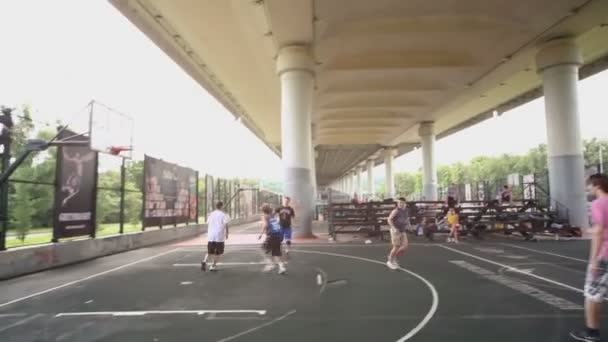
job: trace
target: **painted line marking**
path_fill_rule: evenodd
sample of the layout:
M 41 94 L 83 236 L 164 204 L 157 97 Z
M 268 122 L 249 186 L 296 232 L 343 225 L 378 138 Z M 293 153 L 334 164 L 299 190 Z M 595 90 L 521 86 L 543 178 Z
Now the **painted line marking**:
M 526 295 L 552 306 L 564 310 L 583 310 L 582 306 L 556 296 L 532 286 L 504 276 L 462 260 L 451 260 L 449 262 L 474 273 L 487 280 L 493 281 L 499 284 Z
M 474 249 L 481 252 L 491 253 L 496 254 L 500 254 L 504 253 L 504 250 L 502 249 L 493 248 L 489 247 L 475 247 Z
M 532 273 L 534 272 L 534 268 L 529 268 L 525 269 L 520 269 L 521 271 L 530 274 L 528 273 Z M 510 271 L 512 271 L 508 269 L 504 270 L 508 272 Z
M 588 263 L 588 260 L 581 259 L 567 256 L 559 254 L 548 252 L 536 250 L 524 247 L 509 244 L 503 243 L 500 244 L 506 246 L 520 249 L 540 254 L 550 255 L 553 256 L 567 259 L 581 262 L 586 263 Z
M 171 250 L 129 263 L 95 274 L 73 281 L 64 284 L 42 291 L 19 298 L 0 304 L 0 308 L 12 304 L 53 291 L 76 284 L 80 283 L 87 280 L 93 279 L 112 272 L 144 262 L 172 253 L 180 249 L 178 248 Z
M 273 320 L 252 328 L 239 333 L 217 341 L 218 342 L 227 342 L 238 338 L 245 335 L 276 323 L 296 313 L 296 309 L 291 311 Z
M 198 315 L 213 314 L 235 314 L 233 313 L 242 314 L 256 314 L 261 316 L 266 314 L 266 310 L 152 310 L 148 311 L 111 311 L 89 312 L 72 312 L 56 314 L 54 317 L 78 316 L 112 316 L 116 317 L 127 316 L 160 315 L 187 314 L 194 314 Z
M 94 323 L 92 322 L 88 322 L 79 326 L 74 330 L 62 334 L 55 339 L 55 342 L 63 341 L 64 340 L 70 338 L 76 334 L 94 325 Z
M 439 299 L 438 294 L 434 286 L 428 280 L 414 272 L 400 267 L 399 270 L 400 270 L 413 276 L 425 284 L 429 289 L 431 293 L 432 299 L 431 307 L 428 312 L 424 317 L 411 331 L 396 341 L 397 342 L 405 342 L 414 336 L 427 325 L 430 320 L 432 319 L 436 312 L 439 304 Z M 356 256 L 326 252 L 318 251 L 297 250 L 293 250 L 293 252 L 332 256 L 357 260 L 378 264 L 386 268 L 385 262 Z
M 25 313 L 9 313 L 7 314 L 0 314 L 0 318 L 20 317 L 24 317 L 28 315 Z
M 292 246 L 292 251 L 299 250 L 303 250 L 307 248 L 331 248 L 335 247 L 344 248 L 371 248 L 380 247 L 385 248 L 390 246 L 390 243 L 377 243 L 369 245 L 366 245 L 362 243 L 330 243 L 324 244 L 302 243 L 298 244 L 296 240 Z M 245 244 L 225 245 L 225 252 L 234 251 L 259 251 L 260 249 L 259 244 L 251 243 Z M 206 251 L 203 247 L 198 248 L 189 246 L 181 247 L 181 251 L 197 252 Z M 437 243 L 414 243 L 410 242 L 408 246 L 419 246 L 432 247 L 437 246 Z M 465 244 L 463 241 L 461 244 Z
M 230 266 L 249 265 L 264 265 L 267 263 L 263 262 L 218 262 L 217 265 L 220 266 Z M 199 263 L 176 263 L 178 264 L 173 264 L 174 267 L 199 267 L 202 265 Z
M 34 315 L 21 320 L 7 326 L 0 328 L 0 332 L 3 332 L 12 328 L 25 324 L 42 316 L 43 316 L 43 314 L 39 314 L 41 313 Z
M 501 255 L 501 257 L 516 260 L 520 260 L 527 259 L 530 257 L 527 255 L 518 255 L 504 254 L 506 255 Z
M 498 266 L 505 268 L 506 270 L 522 274 L 539 279 L 540 280 L 556 285 L 566 288 L 579 293 L 584 293 L 581 289 L 559 282 L 540 276 L 536 275 L 532 273 L 527 273 L 517 268 L 510 266 L 497 262 L 478 256 L 465 252 L 449 247 L 443 245 L 439 245 L 439 247 L 449 250 L 453 252 L 486 262 Z

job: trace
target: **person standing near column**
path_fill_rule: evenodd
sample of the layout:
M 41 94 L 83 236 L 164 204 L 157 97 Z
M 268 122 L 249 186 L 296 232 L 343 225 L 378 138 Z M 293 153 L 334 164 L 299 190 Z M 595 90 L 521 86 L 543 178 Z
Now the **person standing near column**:
M 279 223 L 282 229 L 283 233 L 283 240 L 286 244 L 285 251 L 286 256 L 288 256 L 291 247 L 292 233 L 292 223 L 295 218 L 295 210 L 290 206 L 291 200 L 289 196 L 285 196 L 283 200 L 283 206 L 279 207 L 276 211 L 279 217 Z
M 588 191 L 597 198 L 592 203 L 591 211 L 593 224 L 591 245 L 589 262 L 584 289 L 585 301 L 585 317 L 586 329 L 578 331 L 571 332 L 570 335 L 576 341 L 596 342 L 600 341 L 600 313 L 601 306 L 608 289 L 608 176 L 601 174 L 596 174 L 589 177 L 588 182 Z
M 388 256 L 387 265 L 390 269 L 395 270 L 400 267 L 397 261 L 397 256 L 401 255 L 405 251 L 408 246 L 408 240 L 406 231 L 410 224 L 409 219 L 408 212 L 406 208 L 406 198 L 400 197 L 398 201 L 397 206 L 390 214 L 387 221 L 390 227 L 391 240 L 392 244 L 392 248 Z

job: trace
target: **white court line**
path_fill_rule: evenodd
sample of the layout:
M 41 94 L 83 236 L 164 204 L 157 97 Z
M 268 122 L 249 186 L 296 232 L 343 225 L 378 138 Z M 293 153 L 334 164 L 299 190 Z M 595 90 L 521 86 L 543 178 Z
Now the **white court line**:
M 218 262 L 217 265 L 220 266 L 226 266 L 245 265 L 264 265 L 267 263 L 263 262 Z M 202 265 L 199 263 L 177 263 L 172 265 L 175 267 L 199 267 Z
M 439 298 L 436 289 L 429 281 L 416 273 L 400 267 L 399 270 L 403 271 L 415 277 L 424 283 L 430 290 L 432 297 L 432 304 L 430 309 L 421 321 L 408 333 L 395 342 L 404 342 L 410 339 L 426 326 L 436 313 L 439 302 Z M 349 255 L 317 251 L 293 250 L 293 252 L 323 255 L 339 257 L 369 262 L 385 266 L 385 263 L 376 260 L 360 257 Z
M 546 282 L 566 288 L 579 293 L 585 293 L 581 289 L 556 281 L 531 273 L 528 273 L 520 269 L 497 262 L 478 256 L 449 247 L 442 245 L 437 245 L 440 247 L 451 251 L 457 253 L 489 263 L 502 267 L 509 271 L 515 272 L 521 274 L 531 277 L 533 277 Z
M 163 256 L 167 254 L 172 253 L 180 249 L 177 248 L 161 253 L 133 262 L 120 266 L 98 273 L 67 283 L 58 286 L 42 291 L 19 298 L 0 304 L 0 308 L 12 304 L 34 297 L 56 290 L 69 286 L 104 275 L 127 267 L 131 266 Z
M 222 314 L 233 313 L 242 314 L 246 313 L 251 314 L 256 314 L 261 316 L 266 314 L 266 310 L 151 310 L 149 311 L 111 311 L 89 312 L 72 312 L 56 314 L 54 317 L 79 316 L 112 316 L 116 317 L 127 316 L 161 315 L 190 314 L 200 315 L 211 314 Z
M 544 254 L 563 258 L 567 259 L 581 262 L 586 263 L 588 263 L 588 260 L 580 259 L 563 255 L 554 253 L 536 250 L 528 248 L 504 243 L 499 244 L 503 245 L 524 250 L 537 253 L 540 254 Z
M 292 310 L 284 315 L 277 318 L 273 320 L 252 328 L 244 331 L 235 335 L 216 341 L 218 342 L 227 342 L 235 339 L 252 332 L 256 331 L 280 321 L 297 312 L 295 311 L 297 310 Z
M 0 318 L 15 317 L 23 317 L 28 315 L 25 313 L 10 313 L 8 314 L 0 314 Z
M 39 314 L 41 313 L 37 314 L 19 321 L 7 326 L 0 328 L 0 332 L 3 332 L 14 327 L 25 324 L 26 323 L 38 318 L 39 317 L 43 316 L 43 314 Z

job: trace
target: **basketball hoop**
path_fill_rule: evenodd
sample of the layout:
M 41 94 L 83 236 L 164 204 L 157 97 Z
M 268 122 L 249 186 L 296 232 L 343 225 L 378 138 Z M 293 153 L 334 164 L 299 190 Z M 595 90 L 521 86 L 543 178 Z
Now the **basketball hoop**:
M 112 155 L 116 156 L 121 154 L 123 152 L 132 150 L 132 148 L 124 146 L 111 146 L 109 149 L 109 153 Z

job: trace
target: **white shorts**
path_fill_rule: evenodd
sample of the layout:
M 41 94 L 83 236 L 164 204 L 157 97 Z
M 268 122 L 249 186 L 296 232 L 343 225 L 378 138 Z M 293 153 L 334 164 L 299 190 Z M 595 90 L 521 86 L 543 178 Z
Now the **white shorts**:
M 608 288 L 608 260 L 600 260 L 598 269 L 596 271 L 594 275 L 591 271 L 591 267 L 589 265 L 587 272 L 584 289 L 584 294 L 585 298 L 598 303 L 602 302 L 605 295 L 606 295 Z

